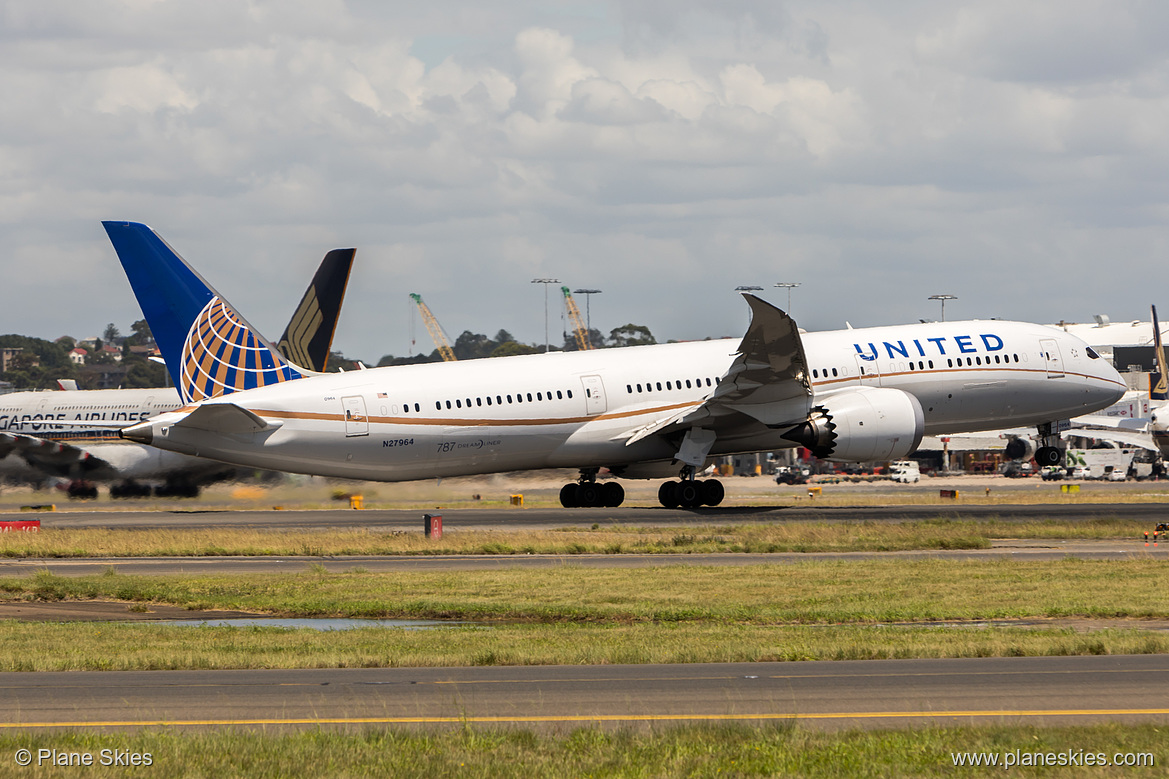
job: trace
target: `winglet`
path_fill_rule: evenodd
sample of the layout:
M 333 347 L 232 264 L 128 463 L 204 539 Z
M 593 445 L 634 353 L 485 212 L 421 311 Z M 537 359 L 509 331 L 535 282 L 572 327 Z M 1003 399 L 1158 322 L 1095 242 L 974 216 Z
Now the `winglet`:
M 307 372 L 292 365 L 281 356 L 160 237 L 149 227 L 141 223 L 105 221 L 104 226 L 117 253 L 184 404 L 299 378 Z

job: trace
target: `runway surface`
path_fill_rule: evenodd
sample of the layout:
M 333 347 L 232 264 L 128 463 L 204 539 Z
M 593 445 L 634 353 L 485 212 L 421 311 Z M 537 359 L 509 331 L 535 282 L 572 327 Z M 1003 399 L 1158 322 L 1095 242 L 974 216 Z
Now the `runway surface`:
M 1084 521 L 1122 517 L 1155 523 L 1169 521 L 1169 503 L 1085 503 L 1077 504 L 923 505 L 882 505 L 839 507 L 793 506 L 724 507 L 689 510 L 657 508 L 578 509 L 540 508 L 428 509 L 429 513 L 442 515 L 445 529 L 523 529 L 601 525 L 666 526 L 759 523 L 794 521 L 901 521 L 939 518 Z M 221 528 L 304 529 L 355 528 L 401 530 L 421 530 L 425 510 L 365 510 L 333 509 L 298 511 L 207 509 L 156 511 L 134 510 L 130 503 L 125 510 L 0 513 L 0 520 L 40 519 L 44 528 Z
M 1103 721 L 1169 721 L 1169 656 L 1142 656 L 954 659 L 735 664 L 359 669 L 322 670 L 0 673 L 0 729 L 184 727 L 229 726 L 255 727 L 407 725 L 459 727 L 462 723 L 568 729 L 598 724 L 612 726 L 734 720 L 752 722 L 795 720 L 802 726 L 826 729 L 1010 723 L 1075 724 Z

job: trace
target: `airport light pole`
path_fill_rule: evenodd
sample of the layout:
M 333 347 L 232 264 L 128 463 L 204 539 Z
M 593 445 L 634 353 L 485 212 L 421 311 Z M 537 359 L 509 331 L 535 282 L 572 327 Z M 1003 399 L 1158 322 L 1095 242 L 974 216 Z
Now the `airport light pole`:
M 928 299 L 941 301 L 941 321 L 945 323 L 945 316 L 944 312 L 945 302 L 948 300 L 957 300 L 956 296 L 948 294 L 931 295 Z
M 791 293 L 792 289 L 801 285 L 800 283 L 777 283 L 773 285 L 778 288 L 787 288 L 787 309 L 786 313 L 790 316 L 791 314 Z
M 573 291 L 573 294 L 582 294 L 586 296 L 586 327 L 588 331 L 587 335 L 590 346 L 592 345 L 591 338 L 591 314 L 590 310 L 591 294 L 601 294 L 603 290 L 595 289 L 578 289 Z
M 544 353 L 547 354 L 549 350 L 548 325 L 548 302 L 547 293 L 549 284 L 558 284 L 562 283 L 558 279 L 548 278 L 538 278 L 531 281 L 534 284 L 538 283 L 544 285 L 545 293 L 544 309 L 545 327 L 545 348 Z

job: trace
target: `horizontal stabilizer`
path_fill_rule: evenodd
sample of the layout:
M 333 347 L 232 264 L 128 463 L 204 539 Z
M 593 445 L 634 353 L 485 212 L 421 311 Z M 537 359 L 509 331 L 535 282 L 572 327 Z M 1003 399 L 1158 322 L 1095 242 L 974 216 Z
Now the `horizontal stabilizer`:
M 198 406 L 174 426 L 206 431 L 219 434 L 247 434 L 278 427 L 280 423 L 269 423 L 250 411 L 232 403 L 211 403 Z
M 93 456 L 84 450 L 69 443 L 59 442 L 22 434 L 0 433 L 0 458 L 14 452 L 26 461 L 31 467 L 53 475 L 71 478 L 78 478 L 84 476 L 97 476 L 108 477 L 114 473 L 114 469 L 103 459 Z

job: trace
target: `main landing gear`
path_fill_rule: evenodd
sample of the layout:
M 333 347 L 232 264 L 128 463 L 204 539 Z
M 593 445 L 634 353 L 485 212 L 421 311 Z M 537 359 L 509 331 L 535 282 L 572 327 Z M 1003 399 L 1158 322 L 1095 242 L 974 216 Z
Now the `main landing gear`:
M 696 508 L 703 505 L 716 506 L 722 502 L 725 492 L 723 485 L 717 480 L 695 480 L 695 469 L 691 466 L 685 466 L 682 472 L 680 481 L 669 481 L 662 484 L 659 489 L 658 496 L 659 501 L 665 508 Z
M 1037 464 L 1041 467 L 1046 466 L 1062 466 L 1065 462 L 1065 451 L 1060 446 L 1061 440 L 1058 433 L 1053 433 L 1052 423 L 1045 423 L 1038 426 L 1038 434 L 1040 446 L 1036 451 L 1034 456 Z
M 564 508 L 592 508 L 601 507 L 614 508 L 620 506 L 624 499 L 624 489 L 617 481 L 596 482 L 597 469 L 582 469 L 578 482 L 565 484 L 560 490 L 560 502 Z

